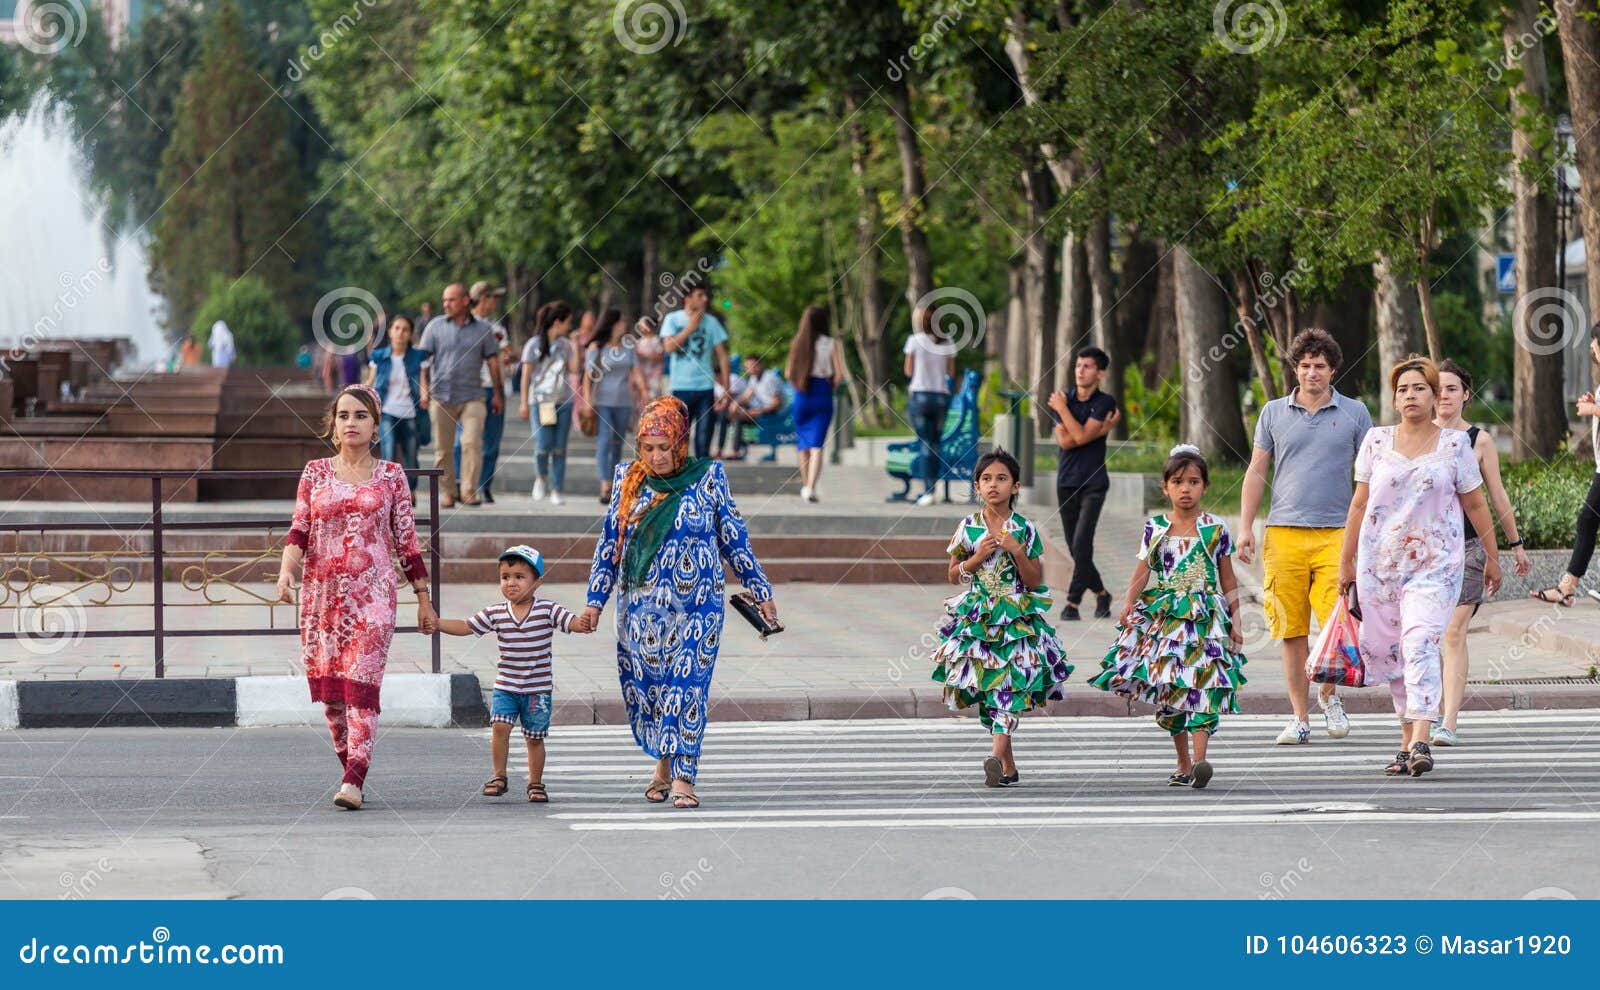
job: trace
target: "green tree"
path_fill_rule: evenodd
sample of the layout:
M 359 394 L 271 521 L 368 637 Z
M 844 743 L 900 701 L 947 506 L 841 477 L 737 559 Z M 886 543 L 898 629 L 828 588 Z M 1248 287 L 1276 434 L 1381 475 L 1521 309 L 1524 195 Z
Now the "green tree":
M 287 309 L 262 279 L 254 275 L 247 275 L 234 279 L 221 275 L 213 275 L 208 284 L 208 296 L 196 312 L 189 332 L 204 348 L 208 348 L 211 329 L 218 320 L 225 322 L 233 335 L 239 364 L 258 366 L 292 363 L 299 341 L 299 334 Z
M 296 300 L 307 280 L 297 266 L 307 231 L 297 223 L 305 206 L 298 162 L 288 139 L 288 111 L 271 85 L 258 76 L 254 57 L 236 6 L 226 0 L 211 13 L 198 62 L 184 80 L 171 141 L 163 155 L 159 183 L 164 199 L 155 221 L 151 254 L 153 286 L 166 297 L 171 325 L 186 326 L 204 299 L 212 275 L 256 275 L 282 300 Z

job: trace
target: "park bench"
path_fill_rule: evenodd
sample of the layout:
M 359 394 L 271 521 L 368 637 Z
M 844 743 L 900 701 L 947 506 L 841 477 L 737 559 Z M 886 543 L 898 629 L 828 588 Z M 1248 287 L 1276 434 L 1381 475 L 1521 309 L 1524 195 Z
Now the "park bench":
M 969 486 L 967 501 L 972 503 L 976 497 L 972 477 L 979 454 L 979 430 L 978 401 L 981 378 L 976 370 L 967 370 L 962 377 L 961 387 L 952 398 L 941 436 L 941 455 L 942 467 L 938 479 L 944 482 L 944 502 L 950 502 L 950 481 L 965 480 Z M 911 498 L 912 481 L 923 476 L 923 456 L 921 440 L 890 443 L 887 448 L 886 472 L 903 483 L 903 489 L 889 496 L 888 501 L 902 501 Z

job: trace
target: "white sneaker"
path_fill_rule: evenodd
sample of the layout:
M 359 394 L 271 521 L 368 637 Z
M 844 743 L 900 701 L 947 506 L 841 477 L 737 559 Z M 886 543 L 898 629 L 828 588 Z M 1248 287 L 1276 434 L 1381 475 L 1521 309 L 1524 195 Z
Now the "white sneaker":
M 916 499 L 916 506 L 924 507 L 934 505 L 937 500 L 935 494 L 930 492 L 926 492 Z
M 1289 745 L 1310 743 L 1310 731 L 1308 722 L 1296 720 L 1291 722 L 1275 740 L 1275 745 Z
M 820 501 L 820 495 L 817 489 L 813 487 L 807 496 L 807 500 L 812 503 L 816 503 Z
M 1342 701 L 1336 693 L 1325 698 L 1319 699 L 1319 704 L 1325 715 L 1325 721 L 1327 733 L 1331 739 L 1342 739 L 1350 733 L 1350 722 Z
M 812 489 L 808 486 L 803 485 L 800 491 L 800 496 L 803 501 L 809 502 L 813 500 L 812 495 Z
M 358 810 L 362 807 L 363 801 L 361 788 L 349 783 L 343 783 L 333 799 L 335 806 L 349 810 Z
M 545 483 L 542 478 L 536 478 L 532 490 L 531 496 L 534 501 L 538 501 L 543 500 L 546 496 L 547 491 Z
M 552 490 L 549 497 L 549 500 L 552 505 L 557 506 L 563 505 L 565 500 L 559 491 Z

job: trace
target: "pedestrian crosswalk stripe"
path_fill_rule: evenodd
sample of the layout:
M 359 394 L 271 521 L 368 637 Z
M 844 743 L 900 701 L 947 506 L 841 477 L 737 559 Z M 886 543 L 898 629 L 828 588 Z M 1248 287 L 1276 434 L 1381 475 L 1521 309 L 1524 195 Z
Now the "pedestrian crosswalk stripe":
M 1118 718 L 1052 719 L 1026 723 L 1015 744 L 1023 782 L 1005 790 L 981 787 L 981 763 L 990 741 L 970 720 L 713 724 L 707 734 L 698 791 L 706 805 L 690 814 L 643 804 L 642 790 L 653 761 L 636 746 L 627 726 L 587 726 L 552 734 L 545 780 L 551 791 L 550 818 L 576 831 L 631 831 L 816 829 L 1186 827 L 1202 824 L 1338 825 L 1407 822 L 1503 825 L 1600 821 L 1600 712 L 1498 712 L 1463 718 L 1471 744 L 1435 750 L 1436 771 L 1422 780 L 1384 777 L 1380 771 L 1398 746 L 1392 718 L 1367 715 L 1350 738 L 1304 746 L 1273 746 L 1281 718 L 1228 719 L 1207 753 L 1218 775 L 1204 792 L 1165 786 L 1176 759 L 1169 738 L 1144 721 Z M 511 771 L 526 774 L 523 747 L 513 745 Z
M 1430 824 L 1588 822 L 1600 822 L 1600 812 L 1524 811 L 1486 812 L 1336 812 L 1316 815 L 1292 814 L 1161 813 L 1149 815 L 1110 815 L 1078 818 L 1062 817 L 1015 818 L 993 817 L 920 818 L 910 811 L 900 820 L 845 818 L 800 821 L 744 820 L 726 821 L 703 818 L 698 808 L 694 814 L 675 815 L 665 820 L 627 822 L 575 821 L 569 826 L 575 831 L 682 831 L 733 828 L 741 829 L 844 828 L 973 828 L 977 827 L 1086 828 L 1129 826 L 1184 827 L 1203 825 L 1290 825 L 1421 822 Z

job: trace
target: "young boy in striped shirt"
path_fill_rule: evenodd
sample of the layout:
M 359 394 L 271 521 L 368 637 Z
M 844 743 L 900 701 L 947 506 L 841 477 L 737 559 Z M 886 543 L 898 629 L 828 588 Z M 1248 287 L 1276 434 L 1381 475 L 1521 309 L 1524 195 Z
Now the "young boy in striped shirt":
M 498 559 L 500 587 L 504 600 L 485 608 L 467 620 L 437 619 L 438 631 L 457 636 L 496 634 L 500 655 L 491 703 L 493 777 L 482 786 L 483 795 L 499 797 L 508 790 L 507 766 L 512 726 L 520 722 L 528 752 L 529 775 L 527 801 L 544 804 L 549 798 L 541 779 L 545 761 L 545 740 L 551 719 L 553 682 L 551 645 L 555 629 L 570 633 L 593 633 L 593 624 L 550 600 L 534 597 L 545 573 L 541 553 L 525 544 L 503 550 Z

